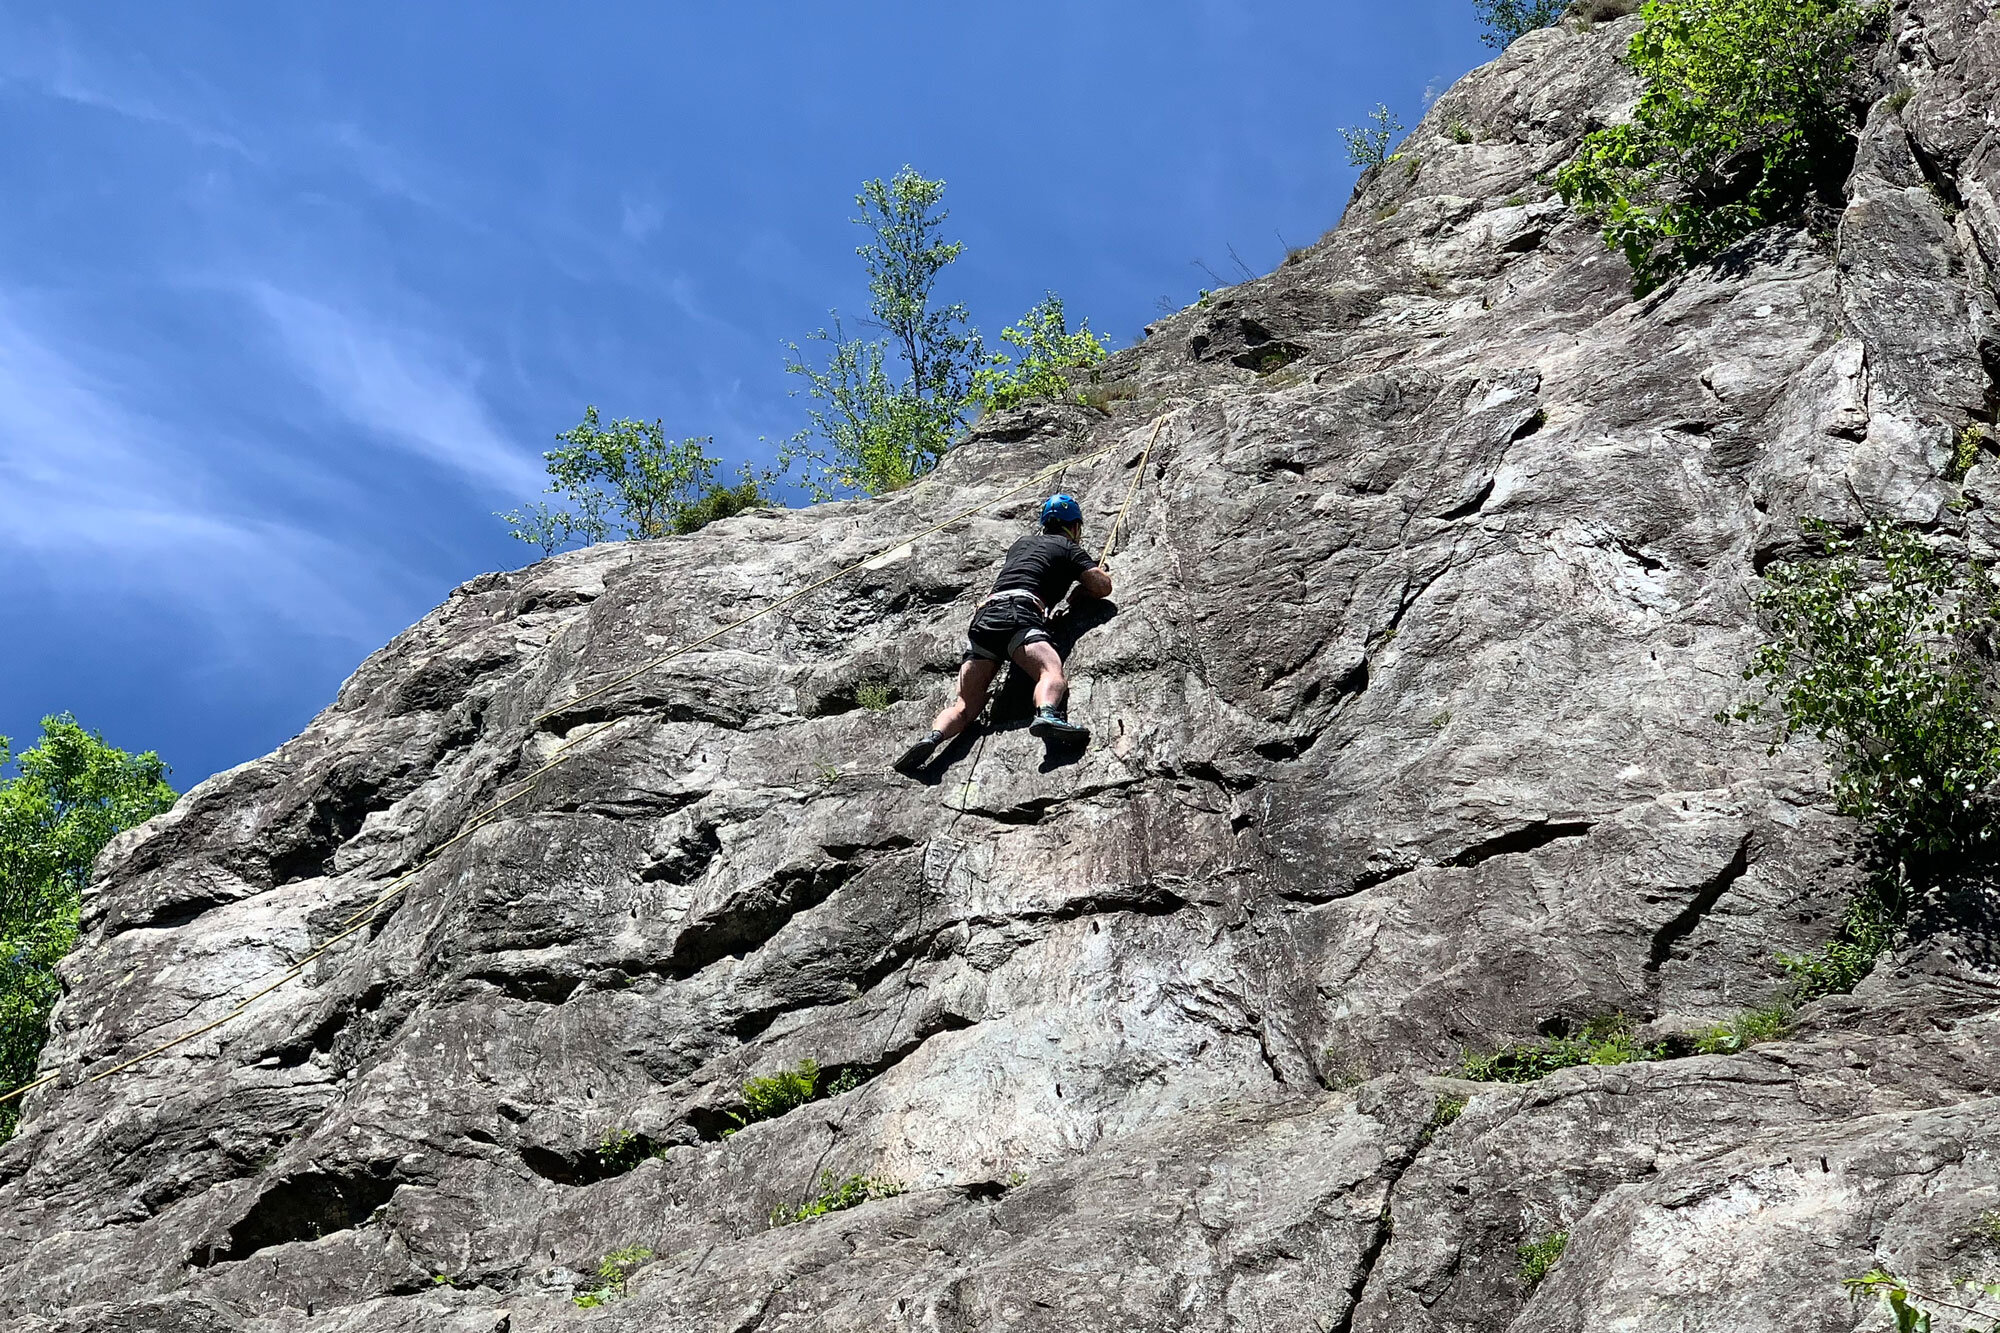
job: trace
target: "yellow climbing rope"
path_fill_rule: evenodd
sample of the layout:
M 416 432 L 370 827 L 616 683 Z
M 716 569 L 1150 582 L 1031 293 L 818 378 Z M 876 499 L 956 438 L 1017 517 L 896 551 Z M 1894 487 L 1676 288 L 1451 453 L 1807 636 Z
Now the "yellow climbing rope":
M 1148 458 L 1162 426 L 1171 414 L 1164 414 L 1156 419 L 1145 445 L 1142 449 L 1136 469 L 1123 501 L 1108 530 L 1100 559 L 1100 564 L 1109 557 L 1116 539 L 1125 520 L 1127 512 L 1144 478 Z
M 468 838 L 538 787 L 540 778 L 571 757 L 575 748 L 614 729 L 624 719 L 615 719 L 585 733 L 564 739 L 538 768 L 512 784 L 517 790 L 469 817 L 457 833 L 430 850 L 372 901 L 339 922 L 336 933 L 296 961 L 276 978 L 241 999 L 219 1017 L 81 1079 L 79 1085 L 102 1081 L 155 1058 L 238 1019 L 257 1001 L 295 980 L 338 944 L 370 926 L 382 909 L 448 849 Z M 1021 483 L 814 582 L 696 640 L 659 655 L 603 685 L 568 700 L 532 719 L 535 726 L 607 693 L 764 616 L 769 615 L 850 574 L 885 563 L 898 552 L 1023 491 L 1031 489 L 1068 468 L 1098 461 L 1119 451 L 1120 444 L 1052 464 Z M 1106 555 L 1144 474 L 1145 462 L 1165 417 L 1157 419 L 1141 455 L 1137 473 L 1107 536 Z M 1 1106 L 58 1080 L 64 1071 L 57 1070 L 0 1095 Z

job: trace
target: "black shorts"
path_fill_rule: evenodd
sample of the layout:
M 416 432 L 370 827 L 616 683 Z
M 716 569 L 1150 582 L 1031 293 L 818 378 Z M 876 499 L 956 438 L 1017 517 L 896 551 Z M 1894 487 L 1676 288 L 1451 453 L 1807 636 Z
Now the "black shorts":
M 1033 604 L 1022 598 L 1007 598 L 982 606 L 973 618 L 967 632 L 968 645 L 962 661 L 967 663 L 981 660 L 1003 663 L 1011 661 L 1013 653 L 1025 644 L 1052 641 L 1043 617 Z

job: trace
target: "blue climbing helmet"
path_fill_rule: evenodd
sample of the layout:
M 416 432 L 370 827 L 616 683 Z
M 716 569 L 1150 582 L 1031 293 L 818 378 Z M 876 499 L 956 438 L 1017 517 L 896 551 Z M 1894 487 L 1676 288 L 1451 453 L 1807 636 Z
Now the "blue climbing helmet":
M 1080 524 L 1083 516 L 1079 502 L 1072 496 L 1066 493 L 1059 493 L 1051 496 L 1043 502 L 1040 512 L 1040 522 L 1044 528 L 1054 525 L 1070 526 Z

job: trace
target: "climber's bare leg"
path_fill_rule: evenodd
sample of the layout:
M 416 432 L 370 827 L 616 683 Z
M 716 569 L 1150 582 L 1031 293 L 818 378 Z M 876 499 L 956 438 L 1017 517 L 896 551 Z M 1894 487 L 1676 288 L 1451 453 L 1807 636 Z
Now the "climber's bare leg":
M 933 725 L 940 739 L 948 739 L 961 733 L 978 716 L 985 706 L 990 687 L 999 667 L 998 663 L 984 659 L 975 659 L 963 663 L 958 678 L 958 696 L 938 714 Z
M 1036 641 L 1021 645 L 1013 654 L 1015 662 L 1035 678 L 1033 699 L 1036 707 L 1060 706 L 1066 698 L 1068 690 L 1063 661 L 1052 642 Z

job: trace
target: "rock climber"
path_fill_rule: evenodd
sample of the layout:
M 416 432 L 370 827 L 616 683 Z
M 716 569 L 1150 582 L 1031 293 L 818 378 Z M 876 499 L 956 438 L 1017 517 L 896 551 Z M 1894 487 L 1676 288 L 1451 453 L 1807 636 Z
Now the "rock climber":
M 1002 663 L 1010 661 L 1033 676 L 1035 713 L 1029 731 L 1045 740 L 1077 742 L 1088 738 L 1088 729 L 1067 720 L 1064 662 L 1047 629 L 1050 610 L 1067 595 L 1105 599 L 1112 591 L 1112 577 L 1080 545 L 1083 516 L 1078 500 L 1067 494 L 1055 494 L 1040 507 L 1040 530 L 1021 537 L 1008 551 L 991 593 L 979 606 L 967 630 L 968 643 L 958 676 L 957 697 L 937 715 L 931 731 L 906 749 L 894 766 L 906 771 L 921 767 L 939 744 L 962 733 L 982 711 L 991 684 Z

